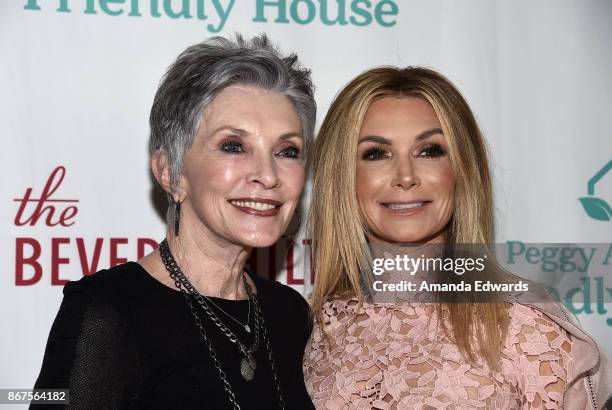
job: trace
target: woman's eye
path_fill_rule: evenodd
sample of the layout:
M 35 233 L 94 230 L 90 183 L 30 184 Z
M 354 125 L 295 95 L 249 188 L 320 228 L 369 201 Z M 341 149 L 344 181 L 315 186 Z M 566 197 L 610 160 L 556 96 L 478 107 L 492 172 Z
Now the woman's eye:
M 291 147 L 287 147 L 280 151 L 278 155 L 282 157 L 295 159 L 299 158 L 300 150 L 300 149 L 294 146 L 289 146 Z
M 446 155 L 446 151 L 441 145 L 437 144 L 431 144 L 424 147 L 418 152 L 417 156 L 422 157 L 426 157 L 433 158 L 440 157 Z
M 382 159 L 388 157 L 387 153 L 386 151 L 382 149 L 377 147 L 374 147 L 367 150 L 363 153 L 362 158 L 363 160 L 372 161 Z
M 230 141 L 226 141 L 221 144 L 221 149 L 223 152 L 230 153 L 240 153 L 244 151 L 243 148 L 242 144 L 238 141 L 232 140 L 228 140 Z

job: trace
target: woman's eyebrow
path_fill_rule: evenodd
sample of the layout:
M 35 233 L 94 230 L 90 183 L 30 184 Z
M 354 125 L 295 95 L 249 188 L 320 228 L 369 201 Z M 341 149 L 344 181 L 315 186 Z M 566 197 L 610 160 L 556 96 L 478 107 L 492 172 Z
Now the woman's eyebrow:
M 243 137 L 249 135 L 249 132 L 246 130 L 227 125 L 223 125 L 216 128 L 210 135 L 214 135 L 221 131 L 229 131 L 239 136 Z M 287 132 L 287 133 L 280 135 L 278 139 L 282 141 L 296 137 L 303 139 L 303 137 L 300 132 Z
M 363 142 L 373 142 L 381 144 L 390 145 L 392 145 L 392 141 L 387 138 L 380 136 L 370 135 L 365 136 L 361 137 L 358 143 L 359 144 Z
M 415 137 L 416 142 L 417 141 L 421 141 L 426 139 L 436 134 L 440 134 L 444 135 L 441 128 L 433 128 L 422 132 Z
M 222 125 L 213 130 L 211 134 L 209 135 L 214 135 L 221 131 L 223 131 L 227 130 L 240 136 L 248 135 L 248 131 L 244 130 L 245 129 L 238 128 L 228 125 Z
M 280 141 L 282 141 L 293 138 L 293 137 L 297 137 L 301 139 L 304 139 L 301 133 L 299 132 L 287 132 L 289 133 L 282 134 L 279 138 Z
M 358 143 L 367 142 L 373 142 L 386 145 L 393 145 L 390 139 L 381 136 L 371 135 L 367 135 L 362 137 L 361 137 Z M 426 130 L 417 135 L 414 139 L 418 142 L 426 139 L 434 135 L 439 134 L 443 134 L 442 129 L 440 128 L 431 128 L 433 129 Z

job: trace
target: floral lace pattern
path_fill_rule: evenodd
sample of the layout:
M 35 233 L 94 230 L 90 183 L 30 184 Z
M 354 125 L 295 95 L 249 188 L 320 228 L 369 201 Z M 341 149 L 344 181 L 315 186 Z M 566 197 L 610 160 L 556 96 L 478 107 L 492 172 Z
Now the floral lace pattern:
M 304 372 L 307 388 L 317 409 L 459 409 L 472 408 L 515 409 L 555 409 L 563 407 L 563 392 L 573 369 L 572 340 L 568 333 L 540 311 L 524 305 L 515 304 L 509 309 L 510 327 L 502 352 L 500 372 L 491 372 L 485 363 L 471 364 L 462 357 L 457 348 L 438 327 L 434 306 L 426 304 L 363 304 L 359 312 L 357 300 L 333 300 L 325 305 L 323 315 L 328 338 L 324 338 L 320 328 L 315 326 L 304 357 Z

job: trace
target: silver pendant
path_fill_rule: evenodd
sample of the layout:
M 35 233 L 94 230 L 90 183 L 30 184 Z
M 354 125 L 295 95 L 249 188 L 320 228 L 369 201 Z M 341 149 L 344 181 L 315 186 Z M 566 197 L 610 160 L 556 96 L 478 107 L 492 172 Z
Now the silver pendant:
M 240 368 L 241 374 L 246 381 L 251 381 L 254 377 L 256 366 L 255 360 L 251 357 L 246 356 L 241 359 Z
M 244 328 L 247 333 L 250 333 L 251 331 L 250 327 L 248 325 L 244 325 Z

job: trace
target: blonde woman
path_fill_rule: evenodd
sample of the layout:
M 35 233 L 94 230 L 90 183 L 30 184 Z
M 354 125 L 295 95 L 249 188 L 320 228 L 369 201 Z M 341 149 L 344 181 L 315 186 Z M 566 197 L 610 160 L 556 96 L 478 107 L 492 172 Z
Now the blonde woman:
M 350 82 L 337 96 L 326 117 L 314 145 L 311 223 L 316 281 L 312 299 L 315 327 L 305 354 L 304 370 L 307 388 L 317 409 L 494 408 L 498 409 L 555 408 L 603 408 L 612 390 L 612 379 L 609 361 L 593 340 L 557 306 L 508 303 L 374 303 L 363 297 L 374 248 L 397 243 L 487 244 L 493 241 L 492 189 L 485 144 L 470 108 L 450 80 L 431 70 L 415 67 L 403 69 L 386 67 L 369 70 Z

